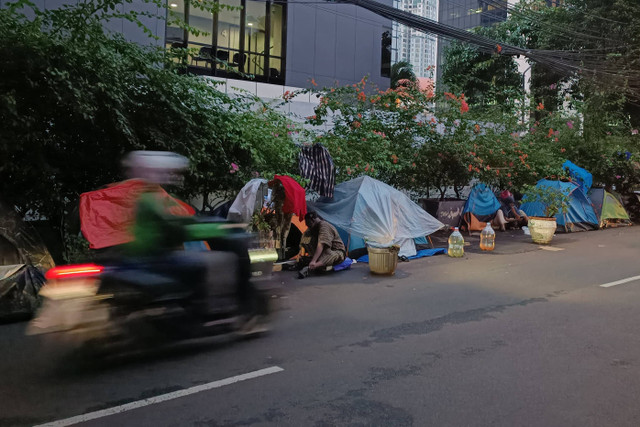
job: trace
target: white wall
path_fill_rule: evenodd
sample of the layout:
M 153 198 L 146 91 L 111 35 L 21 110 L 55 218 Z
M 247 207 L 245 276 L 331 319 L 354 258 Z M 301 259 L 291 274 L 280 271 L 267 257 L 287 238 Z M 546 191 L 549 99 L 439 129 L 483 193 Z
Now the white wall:
M 284 93 L 288 91 L 293 92 L 303 89 L 302 88 L 250 81 L 220 78 L 216 77 L 203 77 L 223 83 L 216 88 L 221 91 L 230 95 L 242 93 L 249 93 L 257 96 L 268 102 L 276 104 L 282 103 Z M 293 120 L 300 123 L 304 122 L 305 118 L 314 115 L 314 109 L 319 103 L 319 99 L 311 94 L 307 93 L 305 94 L 300 94 L 277 108 L 286 114 Z M 320 130 L 331 128 L 330 122 L 326 125 L 317 128 Z

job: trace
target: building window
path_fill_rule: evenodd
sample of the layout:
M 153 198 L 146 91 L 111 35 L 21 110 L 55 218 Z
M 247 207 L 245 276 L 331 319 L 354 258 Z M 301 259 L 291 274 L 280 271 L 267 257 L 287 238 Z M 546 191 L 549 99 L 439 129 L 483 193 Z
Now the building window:
M 381 77 L 391 77 L 391 46 L 392 42 L 391 31 L 389 30 L 382 33 L 381 48 Z
M 167 15 L 166 41 L 167 47 L 182 47 L 187 39 L 186 31 L 179 27 L 176 21 L 185 21 L 185 0 L 169 0 L 169 7 Z
M 286 5 L 281 3 L 275 4 L 270 1 L 236 0 L 219 0 L 220 4 L 234 7 L 234 10 L 222 9 L 214 14 L 191 6 L 191 2 L 199 0 L 169 0 L 169 13 L 167 22 L 166 41 L 167 46 L 188 46 L 193 53 L 189 56 L 188 63 L 190 71 L 199 74 L 284 84 L 286 17 Z M 181 19 L 197 30 L 198 34 L 189 34 L 175 24 L 175 19 Z

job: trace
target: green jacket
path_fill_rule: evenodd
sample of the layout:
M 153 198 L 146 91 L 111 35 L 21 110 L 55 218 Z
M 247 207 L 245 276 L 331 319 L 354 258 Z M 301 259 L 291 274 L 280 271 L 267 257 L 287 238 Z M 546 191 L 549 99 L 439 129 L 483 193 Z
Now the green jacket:
M 140 197 L 137 204 L 135 220 L 132 231 L 134 239 L 128 246 L 128 253 L 133 256 L 144 256 L 155 255 L 172 250 L 179 249 L 185 241 L 204 240 L 211 238 L 224 236 L 229 233 L 221 224 L 209 223 L 197 223 L 193 217 L 176 216 L 168 214 L 166 207 L 160 200 L 154 192 L 145 192 Z

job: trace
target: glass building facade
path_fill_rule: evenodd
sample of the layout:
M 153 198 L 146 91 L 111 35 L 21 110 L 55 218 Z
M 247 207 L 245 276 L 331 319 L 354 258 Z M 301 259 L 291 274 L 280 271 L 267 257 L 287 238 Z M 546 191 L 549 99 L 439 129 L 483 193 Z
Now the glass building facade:
M 253 80 L 265 82 L 283 84 L 285 66 L 286 4 L 267 1 L 237 0 L 219 0 L 220 9 L 215 14 L 201 8 L 192 3 L 198 0 L 169 0 L 169 12 L 166 34 L 166 46 L 187 47 L 193 52 L 188 59 L 188 64 L 192 72 L 198 74 L 241 79 L 243 74 L 251 75 Z M 179 20 L 185 21 L 192 30 L 188 32 L 175 23 Z
M 463 29 L 469 29 L 481 26 L 490 26 L 496 23 L 505 21 L 507 17 L 507 0 L 494 0 L 490 1 L 476 0 L 457 0 L 453 1 L 445 0 L 440 0 L 440 4 L 439 21 L 444 24 Z

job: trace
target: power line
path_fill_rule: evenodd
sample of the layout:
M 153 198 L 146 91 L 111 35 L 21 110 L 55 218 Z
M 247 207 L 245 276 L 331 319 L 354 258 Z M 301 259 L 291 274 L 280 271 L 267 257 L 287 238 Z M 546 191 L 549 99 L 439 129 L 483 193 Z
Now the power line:
M 523 12 L 521 8 L 516 7 L 503 3 L 498 0 L 483 0 L 488 4 L 505 11 L 512 15 L 523 19 L 532 23 L 540 23 L 535 18 Z M 602 40 L 603 38 L 601 34 L 593 32 L 587 33 L 581 33 L 569 29 L 548 24 L 545 23 L 545 28 L 553 30 L 557 34 L 570 34 L 574 36 L 592 39 Z M 542 17 L 543 13 L 528 9 L 528 12 L 532 14 L 536 14 Z
M 584 67 L 584 58 L 578 57 L 574 58 L 563 58 L 564 51 L 539 51 L 501 43 L 486 37 L 475 34 L 385 5 L 372 0 L 340 0 L 341 2 L 355 4 L 379 15 L 416 29 L 429 33 L 436 34 L 446 38 L 474 45 L 481 52 L 492 54 L 497 53 L 505 55 L 522 55 L 537 63 L 543 64 L 564 75 L 573 75 L 581 73 L 591 73 L 602 77 L 610 81 L 621 80 L 620 86 L 629 92 L 629 88 L 640 87 L 640 74 L 635 72 L 627 73 L 622 73 L 618 70 L 608 69 L 600 66 L 594 62 L 590 63 L 591 67 Z M 630 91 L 633 96 L 640 97 L 635 89 Z

